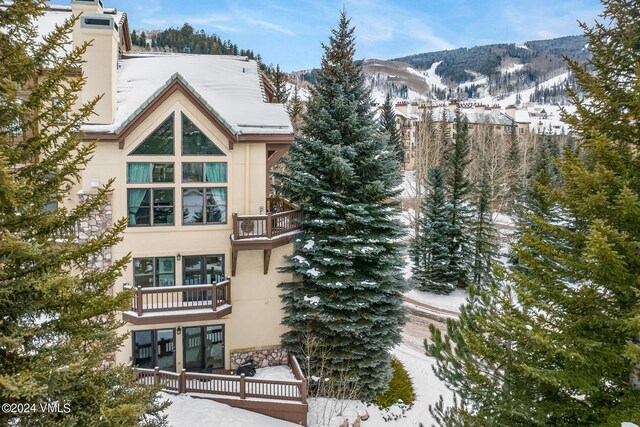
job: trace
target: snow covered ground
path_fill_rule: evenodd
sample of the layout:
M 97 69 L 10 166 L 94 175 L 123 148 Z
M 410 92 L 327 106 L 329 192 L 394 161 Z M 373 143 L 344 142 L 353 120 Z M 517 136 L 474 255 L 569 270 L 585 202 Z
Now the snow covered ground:
M 187 395 L 173 395 L 166 393 L 160 393 L 160 397 L 164 400 L 170 400 L 171 406 L 166 410 L 169 426 L 176 427 L 211 426 L 226 427 L 251 427 L 255 426 L 266 427 L 293 427 L 297 425 L 295 424 L 245 410 L 231 407 L 228 405 L 212 401 L 212 400 L 191 397 Z
M 404 295 L 416 301 L 435 307 L 453 311 L 460 311 L 459 309 L 460 305 L 464 304 L 468 293 L 462 289 L 457 289 L 448 295 L 439 295 L 414 289 L 407 292 Z

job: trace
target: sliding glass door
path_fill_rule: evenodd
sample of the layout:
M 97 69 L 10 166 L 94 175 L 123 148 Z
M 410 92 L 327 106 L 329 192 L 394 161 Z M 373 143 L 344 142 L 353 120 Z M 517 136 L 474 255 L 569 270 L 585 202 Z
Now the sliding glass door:
M 222 325 L 217 326 L 188 327 L 183 329 L 184 357 L 184 367 L 187 371 L 198 372 L 211 372 L 212 370 L 224 368 L 224 329 Z
M 158 367 L 162 370 L 175 372 L 176 368 L 175 337 L 175 329 L 164 329 L 161 330 L 133 331 L 133 363 L 136 367 L 151 369 Z

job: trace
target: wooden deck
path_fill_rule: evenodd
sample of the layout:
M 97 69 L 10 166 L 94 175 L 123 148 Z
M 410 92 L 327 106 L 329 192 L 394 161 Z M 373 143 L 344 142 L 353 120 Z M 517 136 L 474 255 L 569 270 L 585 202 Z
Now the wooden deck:
M 158 368 L 152 369 L 136 368 L 138 375 L 138 382 L 144 384 L 161 384 L 163 389 L 168 392 L 194 394 L 201 398 L 207 398 L 236 407 L 249 410 L 306 426 L 306 418 L 308 409 L 307 398 L 307 380 L 304 376 L 296 359 L 293 355 L 289 354 L 288 363 L 294 374 L 294 380 L 276 380 L 253 378 L 244 376 L 197 373 L 187 372 L 183 369 L 180 373 L 162 371 Z

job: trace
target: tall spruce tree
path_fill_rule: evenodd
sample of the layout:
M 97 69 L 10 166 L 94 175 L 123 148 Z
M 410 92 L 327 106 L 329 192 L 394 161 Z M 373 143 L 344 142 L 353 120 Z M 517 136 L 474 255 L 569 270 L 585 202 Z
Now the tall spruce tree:
M 280 193 L 301 207 L 304 213 L 301 222 L 302 233 L 296 238 L 295 255 L 289 258 L 290 266 L 284 270 L 293 273 L 296 281 L 281 284 L 285 315 L 282 322 L 290 329 L 282 337 L 283 346 L 295 351 L 300 349 L 306 336 L 310 334 L 318 338 L 324 347 L 332 349 L 325 362 L 335 372 L 347 368 L 352 382 L 361 388 L 362 397 L 369 398 L 386 389 L 391 376 L 389 350 L 400 341 L 400 330 L 404 320 L 401 295 L 404 285 L 400 272 L 402 261 L 398 241 L 405 232 L 398 221 L 399 207 L 396 197 L 402 177 L 399 164 L 390 147 L 388 135 L 379 134 L 370 107 L 370 96 L 365 87 L 360 65 L 354 61 L 355 48 L 354 29 L 343 10 L 337 29 L 332 30 L 328 45 L 323 45 L 324 53 L 317 83 L 312 89 L 302 131 L 303 137 L 297 138 L 285 159 L 286 171 L 278 175 Z
M 451 273 L 450 266 L 451 255 L 450 250 L 451 228 L 450 220 L 451 214 L 451 208 L 445 192 L 445 180 L 442 168 L 433 168 L 429 170 L 427 182 L 423 185 L 427 192 L 426 196 L 422 199 L 421 215 L 417 233 L 412 242 L 412 256 L 414 260 L 414 265 L 412 269 L 414 286 L 421 290 L 439 294 L 450 294 L 456 287 L 456 277 Z
M 477 286 L 485 285 L 490 278 L 493 266 L 493 261 L 497 253 L 497 238 L 495 229 L 493 223 L 493 212 L 491 206 L 491 185 L 489 177 L 487 161 L 481 160 L 481 174 L 479 182 L 476 185 L 474 201 L 474 216 L 470 230 L 472 238 L 473 259 L 471 269 L 472 283 Z
M 402 164 L 404 163 L 404 147 L 400 131 L 397 126 L 395 110 L 390 93 L 387 93 L 379 119 L 381 131 L 388 133 L 390 140 L 390 146 L 395 150 L 398 161 Z
M 524 185 L 522 170 L 522 157 L 518 135 L 515 120 L 512 120 L 508 141 L 508 148 L 506 153 L 505 166 L 507 170 L 505 172 L 506 183 L 505 212 L 513 216 L 516 212 L 516 205 Z
M 75 226 L 103 209 L 111 193 L 110 182 L 94 196 L 71 209 L 51 207 L 66 200 L 68 186 L 77 183 L 95 148 L 95 144 L 83 144 L 79 130 L 83 122 L 91 113 L 96 100 L 78 106 L 79 94 L 84 82 L 76 71 L 87 45 L 63 51 L 60 46 L 70 46 L 71 19 L 41 39 L 36 38 L 35 19 L 45 12 L 46 2 L 37 0 L 16 0 L 0 9 L 0 94 L 0 275 L 0 397 L 3 403 L 29 404 L 30 410 L 0 413 L 1 424 L 52 426 L 164 425 L 154 400 L 156 390 L 137 385 L 137 377 L 131 368 L 106 364 L 105 359 L 120 348 L 125 337 L 117 335 L 116 328 L 122 324 L 117 313 L 129 306 L 130 293 L 111 295 L 109 291 L 127 263 L 127 257 L 116 261 L 108 268 L 95 268 L 93 260 L 102 259 L 104 250 L 118 243 L 126 222 L 122 219 L 90 241 L 81 242 L 76 239 Z M 42 410 L 40 405 L 56 405 L 61 412 Z
M 469 232 L 472 220 L 471 193 L 472 188 L 468 176 L 467 166 L 470 162 L 470 152 L 468 122 L 458 108 L 455 115 L 454 124 L 455 133 L 451 142 L 445 150 L 447 190 L 450 206 L 450 231 L 451 235 L 449 247 L 450 251 L 450 267 L 451 273 L 455 278 L 457 287 L 466 287 L 469 282 L 469 277 L 471 253 L 471 248 Z
M 582 95 L 569 91 L 577 113 L 565 118 L 576 132 L 583 157 L 567 151 L 558 163 L 560 171 L 560 189 L 544 188 L 562 218 L 531 215 L 532 226 L 525 226 L 515 251 L 525 269 L 512 271 L 501 287 L 493 287 L 481 297 L 471 296 L 471 304 L 464 308 L 459 321 L 449 322 L 447 337 L 432 327 L 433 343 L 427 348 L 438 360 L 436 372 L 460 398 L 458 404 L 446 409 L 433 408 L 441 419 L 454 419 L 462 425 L 504 426 L 616 426 L 623 422 L 640 420 L 640 385 L 638 381 L 640 353 L 640 134 L 636 123 L 640 113 L 640 88 L 637 84 L 640 58 L 640 18 L 637 1 L 604 0 L 603 22 L 591 28 L 583 24 L 592 58 L 586 65 L 568 61 Z

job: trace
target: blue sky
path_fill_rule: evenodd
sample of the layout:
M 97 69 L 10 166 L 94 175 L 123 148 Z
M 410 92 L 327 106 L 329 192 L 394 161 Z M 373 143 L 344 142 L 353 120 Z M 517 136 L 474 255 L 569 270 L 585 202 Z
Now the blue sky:
M 344 6 L 356 27 L 358 58 L 387 59 L 417 53 L 500 42 L 516 42 L 580 34 L 577 19 L 592 24 L 603 8 L 598 0 L 241 0 L 148 0 L 144 1 L 104 0 L 105 7 L 115 7 L 128 13 L 131 28 L 160 29 L 179 26 L 186 22 L 209 33 L 216 33 L 224 39 L 230 39 L 240 47 L 252 49 L 261 54 L 266 63 L 280 64 L 285 71 L 300 70 L 319 66 L 322 53 L 320 43 L 327 40 L 330 29 L 336 25 L 340 9 Z

